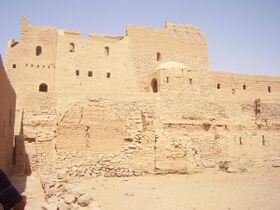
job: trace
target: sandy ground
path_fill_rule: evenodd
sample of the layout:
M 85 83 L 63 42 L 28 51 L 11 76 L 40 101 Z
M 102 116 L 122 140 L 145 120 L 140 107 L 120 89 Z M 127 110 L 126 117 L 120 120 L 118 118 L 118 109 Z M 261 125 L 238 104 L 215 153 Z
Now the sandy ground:
M 126 178 L 112 178 L 108 179 L 100 178 L 93 182 L 85 181 L 81 184 L 91 187 L 93 196 L 99 203 L 103 210 L 167 210 L 188 210 L 186 209 L 196 210 L 200 209 L 205 210 L 213 209 L 217 210 L 232 209 L 230 210 L 255 209 L 266 210 L 280 209 L 280 168 L 271 168 L 273 169 L 260 170 L 252 172 L 239 174 L 230 174 L 223 172 L 209 171 L 193 175 L 179 175 L 151 176 Z
M 280 209 L 280 168 L 273 168 L 269 169 L 260 169 L 248 172 L 235 174 L 231 174 L 215 170 L 209 170 L 193 175 L 175 175 L 155 176 L 149 175 L 141 177 L 119 178 L 107 178 L 101 177 L 94 179 L 85 179 L 79 183 L 80 187 L 86 189 L 100 205 L 102 210 L 201 210 L 208 210 L 212 209 L 219 210 L 241 210 L 246 209 L 257 210 L 266 210 Z M 28 205 L 26 209 L 32 209 L 32 204 L 43 200 L 43 194 L 38 178 L 32 176 L 27 179 L 25 192 L 23 192 L 28 198 Z M 14 179 L 16 185 L 20 185 L 20 178 Z

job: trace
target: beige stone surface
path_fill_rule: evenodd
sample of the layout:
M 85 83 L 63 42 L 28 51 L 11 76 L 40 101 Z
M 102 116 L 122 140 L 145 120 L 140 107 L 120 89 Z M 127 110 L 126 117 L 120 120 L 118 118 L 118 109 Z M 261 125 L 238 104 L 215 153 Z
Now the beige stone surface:
M 33 26 L 23 16 L 21 26 L 21 34 L 18 41 L 14 40 L 8 42 L 5 67 L 8 77 L 1 66 L 1 94 L 10 94 L 11 85 L 16 93 L 16 105 L 13 96 L 0 96 L 10 100 L 1 100 L 0 120 L 7 122 L 9 109 L 13 104 L 12 115 L 14 119 L 5 141 L 1 135 L 1 157 L 1 167 L 11 167 L 11 157 L 14 156 L 14 173 L 24 175 L 36 173 L 40 179 L 45 197 L 45 209 L 54 208 L 58 205 L 62 208 L 88 208 L 80 205 L 78 198 L 83 195 L 82 189 L 77 189 L 70 183 L 72 179 L 76 180 L 94 179 L 98 177 L 129 177 L 150 174 L 194 174 L 209 168 L 219 169 L 229 173 L 240 173 L 251 169 L 276 167 L 280 165 L 280 77 L 250 75 L 211 70 L 206 35 L 198 28 L 191 25 L 166 22 L 164 29 L 133 25 L 127 26 L 125 35 L 121 36 L 103 35 L 92 33 L 85 39 L 79 31 L 59 29 L 49 26 Z M 134 197 L 136 192 L 127 191 L 125 196 Z M 1 122 L 0 129 L 5 126 Z M 226 206 L 213 206 L 218 208 Z
M 14 131 L 15 113 L 16 97 L 14 89 L 11 85 L 4 67 L 2 61 L 1 54 L 0 56 L 0 168 L 8 174 L 12 174 L 13 156 L 13 141 Z

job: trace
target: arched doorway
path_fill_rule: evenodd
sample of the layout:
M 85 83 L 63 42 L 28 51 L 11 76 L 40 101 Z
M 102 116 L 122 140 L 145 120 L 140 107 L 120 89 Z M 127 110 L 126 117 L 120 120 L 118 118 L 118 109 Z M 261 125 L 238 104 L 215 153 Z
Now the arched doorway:
M 157 91 L 158 93 L 158 83 L 156 79 L 154 79 L 151 81 L 152 91 L 156 93 Z

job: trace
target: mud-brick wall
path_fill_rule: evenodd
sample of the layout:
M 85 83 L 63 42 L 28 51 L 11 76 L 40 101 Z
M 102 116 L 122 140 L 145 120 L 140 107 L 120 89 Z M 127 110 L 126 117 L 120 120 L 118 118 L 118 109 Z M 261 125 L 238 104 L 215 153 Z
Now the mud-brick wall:
M 1 55 L 0 56 L 0 168 L 9 174 L 11 174 L 12 170 L 13 158 L 13 144 L 14 130 L 15 110 L 16 96 L 14 91 L 7 76 L 6 72 L 3 65 Z
M 7 48 L 6 68 L 9 77 L 17 95 L 17 109 L 20 110 L 25 107 L 27 107 L 26 103 L 26 97 L 39 92 L 40 84 L 46 84 L 48 88 L 47 93 L 55 93 L 54 75 L 56 68 L 56 59 L 57 37 L 57 30 L 53 27 L 35 26 L 28 24 L 26 19 L 25 17 L 22 18 L 21 33 L 19 41 L 15 40 L 9 41 Z M 36 49 L 40 47 L 40 50 Z
M 149 76 L 162 62 L 173 61 L 184 63 L 189 70 L 195 70 L 199 72 L 203 75 L 209 70 L 208 55 L 206 36 L 199 29 L 188 26 L 180 27 L 175 24 L 173 27 L 169 26 L 163 29 L 135 26 L 128 26 L 127 30 L 129 41 L 130 39 L 131 58 L 134 64 L 138 87 L 140 91 L 145 91 L 148 82 L 147 80 Z M 201 86 L 206 82 L 202 79 Z

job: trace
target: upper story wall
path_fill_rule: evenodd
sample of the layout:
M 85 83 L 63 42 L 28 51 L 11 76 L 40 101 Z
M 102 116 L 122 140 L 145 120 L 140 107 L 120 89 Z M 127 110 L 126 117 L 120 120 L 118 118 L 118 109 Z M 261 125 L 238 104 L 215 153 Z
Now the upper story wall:
M 127 34 L 130 40 L 131 56 L 136 73 L 139 87 L 141 91 L 145 90 L 148 75 L 156 69 L 162 62 L 175 61 L 185 64 L 188 70 L 195 70 L 201 73 L 203 76 L 209 69 L 208 53 L 207 42 L 205 34 L 195 27 L 191 25 L 175 24 L 167 22 L 165 28 L 162 29 L 158 28 L 151 28 L 140 26 L 136 26 L 132 25 L 127 27 Z
M 233 73 L 225 72 L 217 72 L 213 71 L 211 74 L 213 81 L 212 89 L 214 94 L 217 99 L 244 100 L 253 100 L 259 98 L 268 100 L 272 101 L 276 100 L 280 100 L 280 77 L 265 76 L 257 75 L 250 75 Z
M 39 106 L 36 101 L 35 98 L 55 93 L 55 85 L 54 80 L 56 64 L 57 33 L 56 27 L 35 26 L 28 24 L 26 18 L 22 16 L 21 31 L 20 39 L 18 41 L 12 40 L 8 42 L 6 57 L 6 68 L 8 75 L 17 95 L 17 108 L 25 107 L 28 109 L 32 109 Z M 41 84 L 48 84 L 47 92 L 40 92 L 39 89 Z M 29 100 L 34 99 L 35 101 Z
M 16 96 L 14 91 L 7 76 L 6 72 L 3 65 L 1 55 L 0 56 L 0 168 L 2 169 L 9 174 L 11 173 L 12 168 L 13 144 L 14 130 L 15 108 Z
M 55 77 L 56 79 L 56 89 L 58 104 L 58 106 L 62 106 L 66 102 L 70 100 L 73 103 L 81 98 L 91 97 L 93 94 L 118 93 L 129 93 L 137 91 L 134 70 L 130 57 L 129 44 L 129 40 L 127 37 L 115 36 L 109 36 L 92 34 L 86 39 L 81 37 L 80 33 L 76 31 L 63 30 L 59 30 L 57 49 L 57 65 Z

